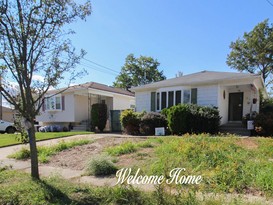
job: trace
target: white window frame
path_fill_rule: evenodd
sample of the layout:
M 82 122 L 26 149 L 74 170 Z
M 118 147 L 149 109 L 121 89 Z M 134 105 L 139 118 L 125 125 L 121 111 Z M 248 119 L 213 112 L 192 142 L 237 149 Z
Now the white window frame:
M 60 95 L 55 95 L 57 96 L 47 97 L 45 99 L 45 111 L 61 111 L 62 109 L 62 96 Z M 60 99 L 60 104 L 59 102 L 60 106 L 59 108 L 55 108 L 57 107 L 57 99 Z M 49 105 L 49 103 L 52 103 L 52 105 Z
M 176 103 L 176 96 L 177 98 L 176 93 L 177 91 L 181 91 L 181 96 L 180 101 L 183 105 L 184 101 L 184 91 L 186 90 L 190 92 L 190 98 L 188 104 L 192 103 L 191 102 L 191 89 L 189 88 L 181 88 L 175 87 L 177 88 L 169 89 L 160 89 L 156 91 L 156 101 L 155 105 L 156 107 L 156 111 L 159 112 L 162 110 L 162 92 L 166 92 L 166 108 L 168 108 L 169 104 L 169 92 L 174 92 L 173 95 L 173 105 L 177 104 Z M 159 101 L 159 109 L 157 109 L 158 107 L 158 99 Z M 157 98 L 158 96 L 159 93 L 159 99 Z

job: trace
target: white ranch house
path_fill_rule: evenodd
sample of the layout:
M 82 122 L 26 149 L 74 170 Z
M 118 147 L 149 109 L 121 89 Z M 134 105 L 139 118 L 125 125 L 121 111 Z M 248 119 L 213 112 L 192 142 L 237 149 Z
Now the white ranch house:
M 182 103 L 192 103 L 205 106 L 214 106 L 218 108 L 221 118 L 221 125 L 230 122 L 237 122 L 242 121 L 242 117 L 249 113 L 254 111 L 259 112 L 259 100 L 260 102 L 259 89 L 266 98 L 267 96 L 266 90 L 261 75 L 245 73 L 219 72 L 208 71 L 204 71 L 200 72 L 179 77 L 131 88 L 135 92 L 136 102 L 136 111 L 156 111 L 158 112 L 167 107 Z
M 44 99 L 44 103 L 39 116 L 36 117 L 36 121 L 38 121 L 40 126 L 53 125 L 59 125 L 68 127 L 70 123 L 74 128 L 74 130 L 87 130 L 90 126 L 90 116 L 92 104 L 97 103 L 106 103 L 108 110 L 108 118 L 106 127 L 105 131 L 120 131 L 118 113 L 120 112 L 118 111 L 135 107 L 135 98 L 133 93 L 124 90 L 93 82 L 72 86 L 67 89 L 63 89 L 65 91 L 61 92 L 62 89 L 56 90 L 52 90 L 48 92 Z

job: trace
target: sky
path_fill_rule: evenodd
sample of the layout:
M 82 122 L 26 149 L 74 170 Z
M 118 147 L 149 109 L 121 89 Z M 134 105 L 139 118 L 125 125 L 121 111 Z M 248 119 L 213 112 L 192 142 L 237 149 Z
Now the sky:
M 91 0 L 92 8 L 92 14 L 88 17 L 86 21 L 79 21 L 68 26 L 77 33 L 70 38 L 77 50 L 84 49 L 87 53 L 84 59 L 78 67 L 79 69 L 84 68 L 88 71 L 88 75 L 76 80 L 75 84 L 93 81 L 108 85 L 112 85 L 125 62 L 126 55 L 133 53 L 137 58 L 141 55 L 154 57 L 160 63 L 159 70 L 163 70 L 166 78 L 173 78 L 180 70 L 184 75 L 204 70 L 236 72 L 226 65 L 226 57 L 230 51 L 229 46 L 231 42 L 243 36 L 244 32 L 249 32 L 260 22 L 268 18 L 272 24 L 273 16 L 273 0 L 271 6 L 269 0 L 230 0 L 226 1 L 214 0 L 140 0 L 136 1 L 116 0 Z M 113 72 L 100 66 L 102 66 L 115 70 Z

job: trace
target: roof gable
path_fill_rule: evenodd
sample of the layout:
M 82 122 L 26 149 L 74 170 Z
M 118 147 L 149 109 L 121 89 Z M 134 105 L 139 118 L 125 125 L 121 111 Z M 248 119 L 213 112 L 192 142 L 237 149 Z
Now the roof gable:
M 135 97 L 134 93 L 120 88 L 113 87 L 98 83 L 94 82 L 87 82 L 89 83 L 80 84 L 71 86 L 67 88 L 62 88 L 57 90 L 57 91 L 62 92 L 70 92 L 75 90 L 88 89 L 94 89 L 98 90 L 105 91 L 109 92 L 123 95 Z M 47 93 L 56 93 L 56 90 L 51 90 Z

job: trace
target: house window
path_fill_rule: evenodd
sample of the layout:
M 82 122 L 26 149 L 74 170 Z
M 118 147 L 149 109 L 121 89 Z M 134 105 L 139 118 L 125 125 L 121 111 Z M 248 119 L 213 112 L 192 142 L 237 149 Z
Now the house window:
M 51 97 L 47 97 L 45 100 L 45 109 L 48 110 L 61 110 L 62 107 L 61 96 L 55 96 Z
M 172 107 L 174 104 L 174 91 L 169 91 L 168 94 L 168 107 Z
M 167 98 L 166 93 L 167 92 L 162 92 L 161 95 L 161 109 L 163 109 L 167 107 L 167 101 L 166 96 Z
M 157 110 L 160 110 L 160 93 L 157 93 L 156 102 Z
M 193 104 L 197 104 L 197 88 L 192 88 L 191 91 L 191 103 Z
M 175 101 L 175 105 L 177 105 L 181 103 L 181 90 L 177 91 L 176 92 L 175 97 L 176 95 Z
M 191 90 L 184 90 L 183 93 L 183 103 L 185 104 L 189 104 L 191 99 L 190 96 Z
M 56 109 L 59 110 L 61 109 L 61 97 L 56 97 L 55 100 L 56 105 Z

